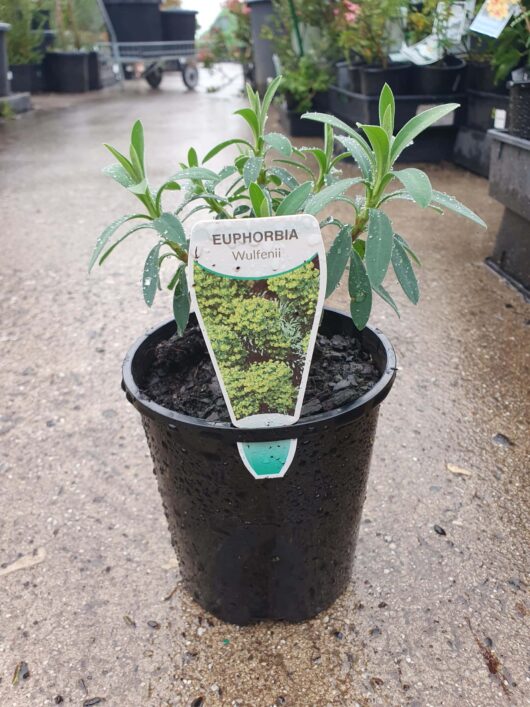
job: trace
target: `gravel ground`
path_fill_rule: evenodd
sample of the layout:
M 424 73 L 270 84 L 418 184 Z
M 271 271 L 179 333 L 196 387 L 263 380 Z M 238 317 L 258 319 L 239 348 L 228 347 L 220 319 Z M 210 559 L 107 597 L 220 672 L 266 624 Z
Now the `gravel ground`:
M 391 215 L 423 259 L 421 305 L 415 309 L 400 297 L 402 320 L 378 301 L 373 320 L 393 341 L 400 361 L 396 385 L 382 409 L 351 589 L 329 610 L 308 623 L 296 625 L 267 623 L 243 628 L 226 625 L 204 613 L 181 588 L 139 418 L 120 391 L 120 364 L 129 345 L 140 333 L 168 315 L 171 302 L 162 296 L 149 312 L 143 303 L 139 278 L 148 245 L 140 235 L 89 279 L 85 269 L 95 239 L 105 225 L 132 207 L 128 194 L 99 174 L 107 162 L 101 142 L 125 146 L 127 130 L 137 116 L 145 123 L 151 177 L 156 182 L 172 171 L 190 143 L 202 150 L 235 134 L 239 121 L 229 113 L 241 104 L 234 82 L 218 93 L 185 93 L 179 78 L 168 78 L 155 94 L 139 83 L 95 97 L 39 98 L 35 113 L 0 125 L 2 367 L 0 537 L 0 705 L 7 707 L 98 704 L 115 707 L 143 705 L 312 706 L 396 705 L 474 707 L 529 704 L 527 561 L 528 555 L 527 410 L 529 311 L 521 297 L 486 267 L 502 208 L 487 195 L 487 181 L 449 165 L 426 167 L 436 188 L 451 192 L 482 215 L 490 226 L 488 233 L 455 216 L 421 212 L 404 203 L 393 206 Z M 348 302 L 342 289 L 331 303 L 344 308 Z M 19 662 L 28 664 L 20 670 L 18 685 L 11 684 Z

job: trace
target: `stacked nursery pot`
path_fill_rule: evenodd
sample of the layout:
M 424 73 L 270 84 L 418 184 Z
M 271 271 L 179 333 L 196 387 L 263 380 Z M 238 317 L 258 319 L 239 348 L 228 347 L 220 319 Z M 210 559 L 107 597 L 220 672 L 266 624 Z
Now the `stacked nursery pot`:
M 509 125 L 508 129 L 510 134 L 526 140 L 530 139 L 530 67 L 515 70 L 512 75 L 512 80 L 509 84 L 510 98 L 509 97 L 510 113 Z

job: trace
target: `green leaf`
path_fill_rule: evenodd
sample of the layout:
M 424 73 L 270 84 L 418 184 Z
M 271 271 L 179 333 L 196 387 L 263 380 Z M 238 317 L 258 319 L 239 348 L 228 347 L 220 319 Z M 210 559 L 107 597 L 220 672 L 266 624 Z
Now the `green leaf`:
M 218 174 L 219 181 L 221 181 L 238 172 L 234 165 L 227 165 L 220 170 Z
M 173 311 L 174 317 L 177 327 L 177 332 L 180 336 L 183 334 L 188 322 L 190 309 L 190 299 L 185 267 L 181 266 L 178 272 L 178 276 L 174 290 L 173 305 Z
M 148 307 L 152 306 L 158 288 L 159 272 L 159 252 L 163 243 L 159 242 L 150 251 L 145 262 L 142 281 L 142 287 L 144 299 Z
M 329 125 L 344 132 L 358 143 L 368 157 L 370 157 L 371 153 L 370 147 L 364 138 L 353 128 L 334 116 L 323 113 L 314 112 L 302 114 L 302 118 L 324 123 Z
M 438 191 L 433 190 L 432 195 L 432 200 L 435 204 L 439 204 L 443 208 L 448 209 L 459 215 L 467 218 L 481 226 L 487 228 L 486 223 L 476 214 L 467 207 L 461 203 L 454 197 Z
M 327 170 L 327 158 L 325 152 L 319 148 L 308 147 L 306 148 L 302 148 L 303 152 L 311 154 L 315 159 L 318 165 L 322 175 L 326 174 Z
M 428 176 L 422 171 L 416 168 L 407 168 L 396 171 L 392 171 L 392 175 L 400 181 L 414 201 L 423 208 L 427 207 L 431 201 L 433 193 L 432 187 Z
M 244 108 L 239 110 L 235 111 L 234 115 L 240 115 L 247 123 L 250 127 L 255 138 L 258 141 L 260 133 L 260 128 L 256 114 L 252 109 L 248 108 Z
M 181 170 L 173 175 L 170 179 L 172 180 L 204 180 L 216 182 L 219 181 L 219 177 L 215 172 L 203 167 L 190 167 Z
M 304 212 L 315 216 L 318 213 L 326 206 L 344 193 L 348 189 L 355 184 L 362 182 L 362 178 L 354 178 L 341 180 L 323 189 L 319 192 L 310 197 L 305 206 Z
M 369 139 L 376 158 L 376 163 L 378 171 L 378 176 L 380 179 L 385 175 L 388 170 L 390 162 L 390 144 L 388 135 L 383 127 L 371 125 L 362 125 L 360 126 Z
M 326 256 L 327 268 L 326 298 L 330 296 L 338 286 L 351 255 L 351 243 L 352 245 L 351 235 L 352 225 L 345 225 L 340 230 L 337 235 Z
M 134 184 L 134 180 L 131 176 L 127 170 L 125 170 L 121 164 L 113 164 L 103 168 L 102 172 L 113 179 L 117 182 L 123 187 L 128 188 Z
M 388 304 L 393 308 L 399 318 L 400 316 L 399 311 L 396 304 L 394 300 L 388 291 L 380 284 L 376 286 L 372 285 L 372 289 Z
M 131 235 L 140 230 L 147 229 L 152 230 L 152 222 L 150 221 L 146 224 L 138 225 L 127 232 L 116 241 L 113 244 L 110 248 L 103 253 L 99 260 L 100 267 L 116 248 L 120 244 Z
M 129 160 L 117 150 L 109 144 L 104 143 L 104 147 L 111 152 L 111 153 L 118 161 L 122 166 L 131 176 L 136 182 L 137 178 L 133 166 Z
M 410 119 L 401 129 L 397 134 L 392 144 L 391 153 L 390 164 L 394 163 L 404 149 L 423 131 L 460 106 L 456 103 L 450 103 L 431 108 Z
M 191 167 L 198 167 L 199 165 L 198 157 L 195 148 L 191 147 L 190 147 L 188 151 L 187 160 L 188 158 L 188 165 Z
M 365 256 L 366 247 L 366 243 L 363 239 L 357 238 L 353 243 L 353 247 L 362 259 L 364 260 Z
M 249 83 L 246 83 L 245 86 L 249 103 L 251 108 L 253 109 L 256 114 L 258 114 L 260 109 L 260 103 L 259 96 L 256 91 L 255 93 Z
M 138 163 L 140 168 L 140 172 L 143 176 L 144 170 L 144 135 L 143 126 L 140 120 L 137 120 L 134 124 L 131 133 L 131 145 L 134 150 L 135 155 L 138 160 Z M 135 159 L 131 153 L 131 161 L 134 165 Z
M 247 140 L 236 138 L 227 140 L 217 145 L 210 150 L 203 159 L 202 162 L 204 164 L 215 156 L 220 152 L 231 145 L 240 144 L 244 145 L 252 149 L 251 144 Z
M 181 189 L 180 185 L 176 181 L 169 180 L 162 185 L 158 190 L 156 194 L 155 201 L 155 205 L 158 213 L 161 207 L 161 201 L 164 191 L 176 191 Z
M 351 138 L 346 136 L 337 136 L 337 140 L 343 145 L 357 164 L 365 180 L 370 180 L 372 175 L 372 165 L 371 160 L 357 142 Z
M 262 132 L 265 125 L 268 113 L 273 99 L 282 80 L 282 76 L 280 75 L 275 78 L 270 82 L 264 95 L 260 112 L 260 132 Z
M 366 242 L 366 267 L 372 286 L 380 285 L 383 281 L 390 263 L 393 245 L 393 232 L 392 225 L 388 217 L 381 211 L 374 209 L 370 209 L 368 227 L 368 234 Z
M 139 195 L 144 195 L 148 190 L 148 184 L 145 178 L 139 182 L 132 185 L 128 187 L 128 190 L 134 194 Z
M 259 217 L 260 216 L 262 203 L 265 199 L 265 195 L 259 186 L 253 181 L 249 186 L 249 194 L 253 210 L 255 215 Z
M 362 330 L 366 325 L 369 319 L 372 307 L 372 287 L 362 259 L 356 250 L 352 249 L 351 254 L 348 284 L 350 298 L 350 311 L 353 322 L 358 330 Z
M 246 162 L 243 171 L 244 184 L 248 187 L 252 182 L 256 182 L 260 174 L 262 167 L 263 163 L 263 159 L 259 157 L 250 157 Z
M 397 240 L 395 240 L 392 255 L 392 265 L 397 278 L 402 288 L 406 295 L 413 304 L 417 304 L 419 297 L 419 289 L 416 277 L 412 265 L 405 249 Z
M 291 143 L 288 138 L 283 135 L 279 133 L 272 132 L 265 135 L 264 138 L 265 142 L 279 152 L 287 157 L 291 156 L 292 152 L 292 147 Z
M 379 117 L 380 125 L 385 128 L 390 138 L 393 134 L 395 115 L 395 102 L 393 93 L 389 85 L 385 83 L 379 97 Z M 388 118 L 385 117 L 387 114 L 389 108 Z M 387 124 L 385 127 L 385 120 Z
M 143 166 L 137 154 L 136 150 L 131 143 L 130 150 L 131 160 L 132 164 L 136 177 L 137 181 L 145 181 L 145 175 Z
M 291 166 L 302 170 L 312 178 L 314 177 L 313 173 L 310 168 L 306 165 L 290 159 L 275 159 L 273 163 L 278 163 L 287 164 Z
M 123 216 L 119 218 L 106 227 L 97 240 L 96 244 L 90 259 L 88 271 L 90 272 L 95 264 L 108 241 L 121 225 L 129 221 L 137 219 L 146 219 L 146 216 L 139 214 Z
M 394 232 L 394 240 L 398 242 L 405 250 L 410 257 L 415 261 L 417 265 L 421 267 L 421 261 L 402 236 Z
M 314 185 L 312 181 L 307 181 L 296 188 L 284 198 L 276 210 L 276 216 L 298 214 L 304 207 L 312 190 Z
M 150 224 L 165 240 L 185 248 L 189 247 L 183 226 L 179 219 L 171 213 L 165 212 Z

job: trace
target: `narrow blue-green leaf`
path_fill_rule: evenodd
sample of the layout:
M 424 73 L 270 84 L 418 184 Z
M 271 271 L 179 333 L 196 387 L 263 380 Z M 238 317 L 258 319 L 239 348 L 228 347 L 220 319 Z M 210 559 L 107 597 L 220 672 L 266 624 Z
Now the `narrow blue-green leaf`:
M 138 160 L 142 173 L 144 170 L 144 135 L 143 126 L 140 120 L 137 120 L 134 124 L 131 133 L 131 145 L 134 149 L 135 154 Z M 131 153 L 131 161 L 134 163 L 133 155 Z
M 101 256 L 98 262 L 100 267 L 105 261 L 117 247 L 119 245 L 126 239 L 131 235 L 138 231 L 142 230 L 147 229 L 153 230 L 151 221 L 137 226 L 128 231 L 110 246 Z
M 370 147 L 364 138 L 353 128 L 334 116 L 323 113 L 312 112 L 310 113 L 306 113 L 302 115 L 302 119 L 308 119 L 330 125 L 335 128 L 341 130 L 356 141 L 362 148 L 369 157 L 371 152 Z
M 137 195 L 144 195 L 148 190 L 148 184 L 145 178 L 139 182 L 131 185 L 128 188 L 129 191 Z
M 369 139 L 376 158 L 376 163 L 378 167 L 378 175 L 380 179 L 387 173 L 390 162 L 390 146 L 389 137 L 383 127 L 371 125 L 361 125 L 360 126 Z
M 150 251 L 146 259 L 143 272 L 142 283 L 142 288 L 144 299 L 148 307 L 152 306 L 158 288 L 159 270 L 159 253 L 162 243 L 158 242 Z
M 171 213 L 167 212 L 161 214 L 157 219 L 152 222 L 152 226 L 165 240 L 187 248 L 188 243 L 183 226 L 179 219 Z
M 245 83 L 245 87 L 248 99 L 250 106 L 254 111 L 258 115 L 260 107 L 260 102 L 259 95 L 254 91 L 249 83 Z
M 413 304 L 417 304 L 419 297 L 419 288 L 416 277 L 414 273 L 412 265 L 406 251 L 398 241 L 395 241 L 392 253 L 392 265 L 397 278 L 402 288 L 406 295 Z
M 191 167 L 197 167 L 199 166 L 199 162 L 196 150 L 192 147 L 190 147 L 188 151 L 187 160 L 188 158 L 188 165 Z
M 104 147 L 114 156 L 126 171 L 134 178 L 132 179 L 136 179 L 135 171 L 131 163 L 126 157 L 113 147 L 111 145 L 104 143 Z
M 170 180 L 204 180 L 217 182 L 219 179 L 218 175 L 214 172 L 204 167 L 190 167 L 181 170 L 172 176 Z
M 392 175 L 400 181 L 415 202 L 423 208 L 427 207 L 431 202 L 433 194 L 432 186 L 428 177 L 424 172 L 416 168 L 407 168 L 405 169 L 393 171 Z
M 372 286 L 379 285 L 383 282 L 391 259 L 393 244 L 393 232 L 392 225 L 388 217 L 381 211 L 374 209 L 370 209 L 368 228 L 368 235 L 366 241 L 366 256 L 365 254 L 366 267 Z
M 393 93 L 389 85 L 385 83 L 379 97 L 379 117 L 380 125 L 386 129 L 389 137 L 393 134 L 395 115 L 395 101 Z M 388 113 L 388 118 L 384 119 L 388 109 L 390 109 Z M 387 126 L 384 125 L 386 119 L 388 122 Z
M 319 192 L 311 197 L 307 202 L 304 211 L 309 214 L 314 215 L 318 214 L 323 208 L 340 196 L 350 187 L 363 181 L 361 178 L 354 178 L 341 180 L 323 189 Z
M 349 137 L 345 136 L 337 136 L 336 138 L 346 149 L 357 164 L 363 176 L 366 180 L 370 180 L 372 175 L 372 165 L 371 161 L 364 150 L 359 145 L 356 141 Z
M 227 140 L 213 147 L 206 155 L 202 161 L 203 164 L 210 160 L 220 152 L 226 148 L 232 145 L 241 144 L 246 146 L 252 148 L 251 144 L 247 140 L 236 138 Z
M 405 250 L 411 258 L 415 261 L 418 266 L 421 266 L 421 261 L 402 236 L 394 232 L 394 240 L 398 242 Z
M 161 204 L 162 196 L 165 191 L 176 191 L 181 189 L 180 185 L 176 182 L 171 180 L 164 183 L 158 190 L 155 197 L 155 203 L 157 211 L 160 209 Z
M 147 218 L 146 216 L 139 214 L 134 214 L 120 217 L 106 227 L 97 240 L 97 241 L 89 262 L 89 272 L 90 272 L 100 255 L 108 241 L 121 225 L 129 221 L 137 219 Z
M 128 188 L 135 183 L 128 171 L 124 169 L 123 165 L 116 163 L 103 168 L 102 172 L 113 179 L 117 182 L 123 187 Z
M 307 174 L 313 179 L 313 173 L 310 168 L 306 165 L 290 159 L 275 159 L 274 161 L 275 165 L 277 163 L 287 164 L 291 166 L 299 169 L 303 171 Z
M 233 214 L 234 218 L 238 217 L 250 211 L 250 207 L 246 204 L 242 204 L 242 205 L 237 206 L 234 210 Z
M 302 152 L 308 153 L 312 155 L 316 161 L 322 174 L 325 174 L 327 171 L 327 160 L 325 152 L 319 148 L 307 147 L 309 148 L 302 148 Z
M 249 186 L 249 194 L 253 210 L 255 215 L 259 217 L 260 215 L 262 202 L 264 201 L 265 197 L 260 187 L 253 181 Z
M 243 171 L 243 176 L 245 184 L 248 187 L 252 182 L 256 182 L 260 174 L 263 163 L 263 159 L 258 157 L 250 157 L 246 162 Z
M 258 119 L 255 112 L 249 108 L 245 108 L 235 111 L 234 115 L 240 115 L 247 123 L 250 127 L 256 140 L 259 138 L 260 130 Z
M 451 103 L 433 107 L 426 110 L 410 119 L 401 129 L 397 134 L 392 144 L 390 165 L 394 163 L 401 153 L 419 134 L 445 116 L 460 106 L 456 103 Z
M 372 287 L 362 259 L 356 249 L 352 249 L 351 254 L 348 284 L 350 299 L 350 311 L 353 322 L 358 330 L 362 330 L 366 325 L 369 319 L 372 307 Z
M 435 204 L 439 204 L 443 208 L 448 209 L 459 215 L 467 218 L 481 226 L 487 228 L 486 223 L 476 214 L 467 207 L 461 203 L 454 197 L 444 193 L 434 190 L 432 191 L 432 200 Z
M 137 154 L 135 147 L 131 143 L 130 148 L 131 161 L 136 177 L 137 181 L 145 181 L 145 174 L 143 166 Z
M 362 259 L 364 260 L 365 256 L 366 248 L 366 243 L 363 239 L 357 238 L 353 243 L 353 247 Z
M 234 165 L 228 165 L 224 167 L 218 172 L 219 181 L 221 181 L 238 172 Z
M 181 336 L 183 334 L 188 322 L 190 309 L 190 299 L 185 267 L 181 266 L 178 271 L 179 272 L 174 291 L 173 302 L 173 311 L 174 317 L 177 327 L 177 333 Z
M 276 215 L 290 215 L 299 213 L 304 207 L 313 188 L 313 181 L 307 181 L 296 188 L 289 194 L 285 198 L 278 207 L 276 211 Z
M 276 77 L 270 82 L 264 95 L 260 111 L 260 126 L 262 132 L 265 125 L 269 109 L 273 99 L 282 80 L 282 75 Z
M 291 143 L 287 137 L 279 133 L 272 132 L 265 135 L 264 138 L 265 142 L 279 152 L 287 157 L 291 156 L 293 150 Z
M 339 284 L 350 257 L 352 244 L 351 235 L 352 225 L 345 225 L 340 230 L 337 235 L 326 256 L 327 268 L 326 298 L 330 296 L 335 290 Z
M 393 308 L 396 313 L 399 318 L 400 316 L 399 311 L 396 304 L 394 300 L 388 291 L 381 285 L 376 286 L 372 285 L 372 289 L 388 304 Z

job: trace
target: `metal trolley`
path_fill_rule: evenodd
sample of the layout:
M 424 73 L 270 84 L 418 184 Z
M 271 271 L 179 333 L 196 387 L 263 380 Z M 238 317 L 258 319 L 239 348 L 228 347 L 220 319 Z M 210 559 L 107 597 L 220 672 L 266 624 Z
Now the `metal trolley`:
M 98 44 L 100 50 L 112 56 L 114 62 L 119 65 L 122 77 L 133 78 L 138 66 L 142 66 L 141 75 L 152 88 L 158 88 L 162 80 L 164 71 L 177 71 L 181 73 L 183 81 L 187 88 L 194 89 L 198 83 L 198 71 L 195 59 L 195 41 L 133 42 L 114 42 Z

